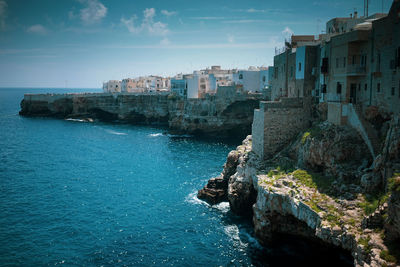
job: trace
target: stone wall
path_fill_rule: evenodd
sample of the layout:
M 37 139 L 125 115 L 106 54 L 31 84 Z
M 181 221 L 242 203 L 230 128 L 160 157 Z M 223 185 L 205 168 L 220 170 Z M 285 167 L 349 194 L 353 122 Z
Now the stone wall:
M 258 108 L 261 95 L 255 96 L 241 96 L 233 98 L 220 98 L 212 96 L 202 99 L 194 99 L 170 101 L 169 106 L 170 115 L 169 124 L 170 129 L 178 133 L 203 134 L 220 137 L 235 136 L 243 138 L 247 135 L 251 133 L 251 126 L 253 119 L 253 113 L 254 109 Z
M 267 158 L 272 156 L 286 145 L 302 131 L 310 126 L 310 109 L 311 101 L 301 98 L 283 98 L 278 102 L 260 102 L 260 109 L 254 111 L 254 119 L 252 129 L 253 142 L 252 149 L 260 158 Z

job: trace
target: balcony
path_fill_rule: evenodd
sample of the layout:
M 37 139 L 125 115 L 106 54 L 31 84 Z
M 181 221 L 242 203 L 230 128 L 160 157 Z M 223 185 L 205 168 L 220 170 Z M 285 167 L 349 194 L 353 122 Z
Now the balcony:
M 352 65 L 348 65 L 346 69 L 346 72 L 347 76 L 362 76 L 366 75 L 366 66 L 364 65 L 354 64 Z

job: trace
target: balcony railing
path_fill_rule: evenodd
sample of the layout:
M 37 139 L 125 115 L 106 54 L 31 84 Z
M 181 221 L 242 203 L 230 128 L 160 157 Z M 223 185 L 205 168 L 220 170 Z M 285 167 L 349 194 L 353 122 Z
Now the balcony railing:
M 353 76 L 360 75 L 366 75 L 366 66 L 364 65 L 354 64 L 352 65 L 348 65 L 346 69 L 347 74 L 350 75 L 355 75 Z

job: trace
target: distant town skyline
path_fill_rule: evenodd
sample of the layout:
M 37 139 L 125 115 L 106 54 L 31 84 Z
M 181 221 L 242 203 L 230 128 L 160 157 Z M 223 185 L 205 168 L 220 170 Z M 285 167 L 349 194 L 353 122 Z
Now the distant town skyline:
M 364 1 L 359 0 L 339 1 L 317 1 L 313 0 L 301 1 L 262 1 L 258 0 L 244 1 L 230 0 L 194 2 L 179 0 L 165 1 L 65 0 L 61 1 L 45 0 L 30 1 L 26 0 L 0 0 L 0 87 L 47 87 L 100 88 L 103 81 L 148 75 L 172 76 L 178 73 L 187 73 L 214 65 L 221 65 L 224 69 L 272 65 L 275 47 L 282 47 L 286 38 L 293 34 L 318 34 L 324 30 L 326 21 L 335 17 L 347 17 L 356 10 L 362 17 Z M 369 14 L 384 12 L 388 12 L 392 1 L 388 0 L 370 1 Z

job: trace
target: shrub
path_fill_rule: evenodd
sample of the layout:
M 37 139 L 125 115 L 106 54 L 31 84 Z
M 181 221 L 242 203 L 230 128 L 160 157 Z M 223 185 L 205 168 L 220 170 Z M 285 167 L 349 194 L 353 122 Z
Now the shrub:
M 399 173 L 395 173 L 395 175 L 391 178 L 388 181 L 388 186 L 390 191 L 395 192 L 400 192 L 400 175 Z
M 305 143 L 307 139 L 310 135 L 312 133 L 308 132 L 305 132 L 302 137 L 301 142 L 302 144 L 306 144 Z
M 369 242 L 371 238 L 371 237 L 368 236 L 367 238 L 360 237 L 358 241 L 359 243 L 359 244 L 363 245 L 365 252 L 370 253 L 372 248 L 370 244 L 369 246 Z
M 297 180 L 303 184 L 308 187 L 317 189 L 320 191 L 327 191 L 330 187 L 333 181 L 333 177 L 327 177 L 319 175 L 314 173 L 310 173 L 304 170 L 299 169 L 295 171 L 292 174 Z
M 365 201 L 364 202 L 360 202 L 359 205 L 364 211 L 366 215 L 370 215 L 371 214 L 382 204 L 387 201 L 388 195 L 389 194 L 380 193 L 376 193 L 378 194 L 364 196 Z
M 382 250 L 380 253 L 380 257 L 386 261 L 391 262 L 396 262 L 396 260 L 397 260 L 395 256 L 391 255 L 388 250 Z

